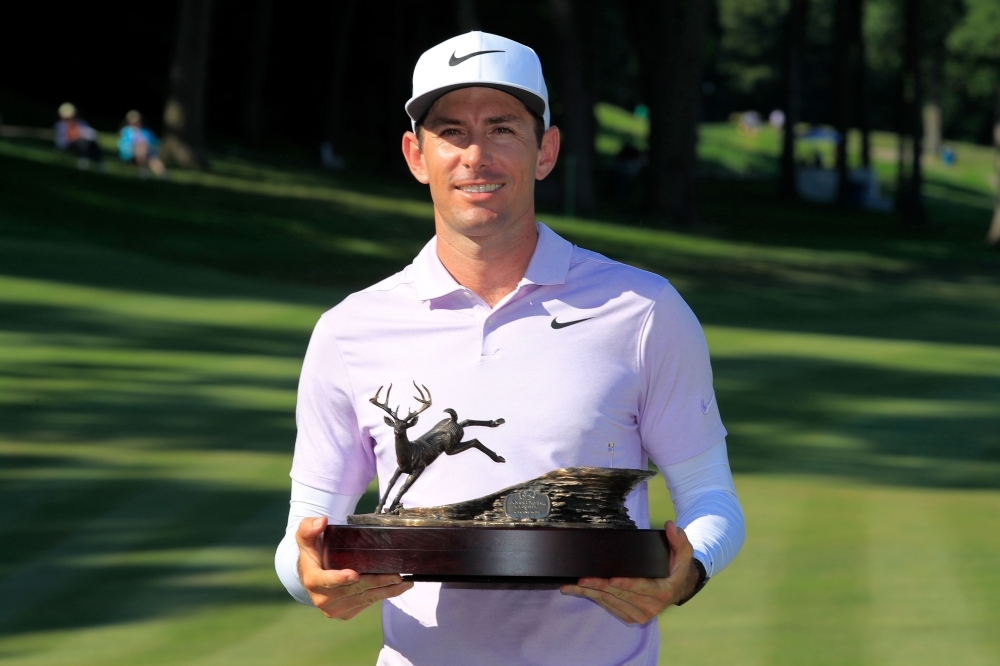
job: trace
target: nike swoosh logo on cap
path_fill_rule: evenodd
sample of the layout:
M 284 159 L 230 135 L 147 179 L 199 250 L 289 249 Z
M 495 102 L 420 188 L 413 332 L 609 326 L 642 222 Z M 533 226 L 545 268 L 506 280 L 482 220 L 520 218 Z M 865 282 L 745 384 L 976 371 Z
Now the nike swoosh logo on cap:
M 456 58 L 456 52 L 453 53 L 449 60 L 449 66 L 453 67 L 473 57 L 484 54 L 505 52 L 501 50 L 486 50 L 471 53 L 459 58 Z
M 559 329 L 563 328 L 579 323 L 593 319 L 593 317 L 586 318 L 573 321 L 565 322 L 558 322 L 556 317 L 554 317 L 551 323 L 551 327 L 554 329 Z

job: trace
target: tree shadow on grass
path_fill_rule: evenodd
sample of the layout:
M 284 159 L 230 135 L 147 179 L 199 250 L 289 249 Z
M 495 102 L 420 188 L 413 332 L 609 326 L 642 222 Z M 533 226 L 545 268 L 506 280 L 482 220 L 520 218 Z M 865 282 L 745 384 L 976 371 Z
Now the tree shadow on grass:
M 353 289 L 369 285 L 401 269 L 433 234 L 432 221 L 314 198 L 294 196 L 293 187 L 285 197 L 206 186 L 137 181 L 75 172 L 55 166 L 0 155 L 0 179 L 7 185 L 0 193 L 0 210 L 6 220 L 0 224 L 0 233 L 10 238 L 75 244 L 81 242 L 94 246 L 281 283 Z M 70 265 L 37 258 L 21 259 L 15 252 L 3 256 L 6 274 L 59 279 L 78 284 L 142 289 L 154 293 L 215 296 L 248 294 L 255 285 L 240 285 L 238 280 L 182 280 L 176 283 L 156 269 L 147 272 L 139 260 L 110 269 L 99 264 L 103 250 L 95 250 L 93 258 L 82 254 Z
M 1000 442 L 994 433 L 1000 432 L 1000 377 L 906 371 L 813 360 L 778 358 L 727 358 L 715 360 L 720 408 L 729 430 L 731 464 L 736 472 L 815 474 L 841 477 L 871 483 L 927 487 L 1000 488 Z
M 0 331 L 33 335 L 61 336 L 64 344 L 77 340 L 81 346 L 95 346 L 100 345 L 123 350 L 155 350 L 175 352 L 194 352 L 216 354 L 263 354 L 300 360 L 308 342 L 310 329 L 284 330 L 262 326 L 197 324 L 143 319 L 125 316 L 112 316 L 86 308 L 28 303 L 0 303 Z
M 75 458 L 25 457 L 18 466 L 23 470 L 32 469 L 43 477 L 0 486 L 0 505 L 8 509 L 0 521 L 0 636 L 92 627 L 188 614 L 220 606 L 292 603 L 277 581 L 269 560 L 283 533 L 287 514 L 287 491 L 259 490 L 147 476 L 145 469 L 111 469 Z M 370 491 L 359 503 L 359 511 L 372 511 L 378 498 Z M 61 478 L 76 472 L 81 478 Z

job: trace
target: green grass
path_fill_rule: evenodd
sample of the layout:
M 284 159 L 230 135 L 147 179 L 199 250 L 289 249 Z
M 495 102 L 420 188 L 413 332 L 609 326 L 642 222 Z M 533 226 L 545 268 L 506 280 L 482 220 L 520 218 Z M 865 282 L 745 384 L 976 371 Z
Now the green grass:
M 0 142 L 0 662 L 7 664 L 277 664 L 297 660 L 344 664 L 373 664 L 380 644 L 379 614 L 371 609 L 349 623 L 332 622 L 288 599 L 270 563 L 285 520 L 297 373 L 313 322 L 345 294 L 399 269 L 432 233 L 425 193 L 416 186 L 222 158 L 211 173 L 174 172 L 169 182 L 139 181 L 134 171 L 112 162 L 104 175 L 78 172 L 71 161 L 34 142 Z M 1000 662 L 1000 574 L 1000 334 L 1000 257 L 982 248 L 993 185 L 976 146 L 959 146 L 959 170 L 929 170 L 928 205 L 934 227 L 919 234 L 904 232 L 895 217 L 776 203 L 763 176 L 773 169 L 775 136 L 742 137 L 727 125 L 702 128 L 704 164 L 728 175 L 702 184 L 703 225 L 695 234 L 666 229 L 635 214 L 604 210 L 588 221 L 542 216 L 573 241 L 670 277 L 704 322 L 750 537 L 739 559 L 692 603 L 662 616 L 662 664 L 982 664 Z M 667 491 L 654 482 L 651 494 L 655 520 L 670 518 Z

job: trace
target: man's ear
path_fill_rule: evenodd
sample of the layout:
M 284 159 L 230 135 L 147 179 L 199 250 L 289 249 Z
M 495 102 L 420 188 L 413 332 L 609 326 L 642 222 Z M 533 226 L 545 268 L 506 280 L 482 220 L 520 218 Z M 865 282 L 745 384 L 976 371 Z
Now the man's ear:
M 403 155 L 411 172 L 418 182 L 425 184 L 429 184 L 429 179 L 427 174 L 427 170 L 422 151 L 416 136 L 413 131 L 406 131 L 402 138 L 402 149 Z
M 541 180 L 548 176 L 556 165 L 557 160 L 560 147 L 560 133 L 558 127 L 552 126 L 543 134 L 541 146 L 537 155 L 535 176 L 536 180 Z

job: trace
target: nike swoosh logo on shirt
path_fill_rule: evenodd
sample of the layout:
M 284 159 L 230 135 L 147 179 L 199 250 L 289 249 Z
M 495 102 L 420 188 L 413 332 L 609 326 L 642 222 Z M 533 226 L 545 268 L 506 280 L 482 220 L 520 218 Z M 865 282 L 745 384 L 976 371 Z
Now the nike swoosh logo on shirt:
M 484 51 L 473 52 L 462 57 L 456 58 L 456 52 L 453 51 L 453 53 L 449 60 L 449 66 L 453 67 L 473 57 L 483 54 L 505 52 L 501 50 L 488 50 Z
M 715 399 L 714 391 L 711 399 L 706 403 L 702 400 L 702 408 L 703 414 L 707 415 L 708 412 Z
M 563 328 L 579 323 L 593 319 L 593 317 L 586 318 L 573 321 L 565 322 L 558 322 L 556 317 L 554 317 L 551 323 L 551 327 L 554 329 L 559 329 Z

